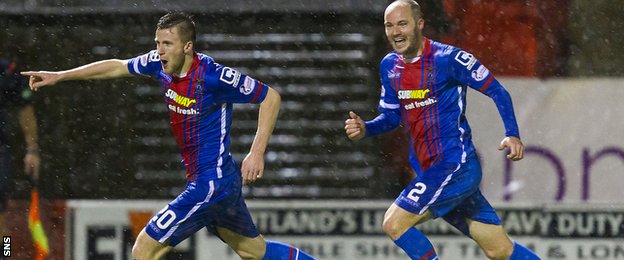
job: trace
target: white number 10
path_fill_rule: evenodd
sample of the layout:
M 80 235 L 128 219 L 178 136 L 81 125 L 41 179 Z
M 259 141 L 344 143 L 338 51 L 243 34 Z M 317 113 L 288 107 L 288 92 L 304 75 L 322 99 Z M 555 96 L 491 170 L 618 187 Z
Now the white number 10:
M 176 214 L 171 210 L 168 210 L 164 212 L 156 222 L 157 226 L 162 229 L 167 229 L 176 218 Z M 166 222 L 165 220 L 166 218 Z
M 152 217 L 151 221 L 156 222 L 156 224 L 160 229 L 164 229 L 168 228 L 171 223 L 175 220 L 177 216 L 176 215 L 172 210 L 168 209 L 168 206 L 165 206 L 164 208 L 159 211 L 159 213 Z M 162 213 L 162 215 L 158 218 L 157 219 L 157 215 Z

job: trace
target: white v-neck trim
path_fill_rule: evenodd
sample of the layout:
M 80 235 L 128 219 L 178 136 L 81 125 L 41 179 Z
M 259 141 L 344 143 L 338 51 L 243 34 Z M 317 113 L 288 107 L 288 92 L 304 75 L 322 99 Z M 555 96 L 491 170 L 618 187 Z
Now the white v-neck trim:
M 410 63 L 415 63 L 419 61 L 421 59 L 422 55 L 420 56 L 419 56 L 412 58 L 408 60 L 403 59 L 407 62 Z

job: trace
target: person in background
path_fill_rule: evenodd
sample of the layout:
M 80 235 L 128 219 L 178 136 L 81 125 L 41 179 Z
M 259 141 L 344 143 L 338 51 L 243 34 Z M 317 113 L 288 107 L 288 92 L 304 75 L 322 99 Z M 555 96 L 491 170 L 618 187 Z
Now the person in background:
M 37 123 L 34 110 L 32 103 L 33 93 L 28 87 L 27 81 L 20 74 L 18 63 L 14 53 L 4 53 L 0 50 L 0 59 L 0 234 L 10 234 L 10 230 L 6 230 L 6 225 L 5 214 L 7 209 L 8 191 L 11 185 L 14 174 L 13 159 L 12 155 L 16 151 L 9 148 L 9 138 L 14 135 L 6 132 L 8 122 L 9 114 L 17 112 L 17 116 L 24 138 L 24 142 L 26 146 L 23 161 L 24 173 L 31 176 L 35 181 L 39 179 L 40 162 L 37 127 Z

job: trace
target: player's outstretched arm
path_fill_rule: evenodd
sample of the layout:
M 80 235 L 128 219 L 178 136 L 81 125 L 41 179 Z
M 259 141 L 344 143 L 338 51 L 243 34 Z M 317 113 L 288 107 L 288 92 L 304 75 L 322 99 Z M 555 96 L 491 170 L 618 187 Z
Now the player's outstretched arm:
M 508 153 L 507 158 L 513 161 L 517 161 L 522 159 L 524 155 L 524 146 L 519 137 L 511 136 L 503 139 L 500 144 L 498 148 L 498 150 L 503 150 L 506 148 L 510 149 L 509 150 L 509 155 Z
M 251 146 L 250 151 L 243 161 L 241 169 L 243 181 L 244 184 L 253 182 L 262 177 L 264 172 L 264 156 L 270 137 L 275 126 L 281 103 L 281 98 L 279 94 L 276 90 L 269 88 L 266 97 L 260 104 L 258 120 L 258 128 L 253 142 Z
M 29 84 L 30 88 L 36 91 L 40 88 L 46 86 L 53 85 L 59 82 L 73 80 L 109 79 L 127 76 L 131 75 L 127 67 L 128 60 L 110 59 L 92 63 L 72 69 L 64 71 L 33 71 L 21 72 L 22 75 L 30 77 Z
M 355 112 L 351 111 L 349 113 L 350 118 L 345 121 L 345 131 L 349 139 L 356 141 L 361 139 L 365 137 L 366 132 L 366 128 L 364 120 L 358 115 Z

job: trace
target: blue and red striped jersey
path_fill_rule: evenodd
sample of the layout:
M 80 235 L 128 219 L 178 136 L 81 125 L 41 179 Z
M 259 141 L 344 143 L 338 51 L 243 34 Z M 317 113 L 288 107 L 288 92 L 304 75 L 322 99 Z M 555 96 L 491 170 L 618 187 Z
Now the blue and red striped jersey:
M 205 54 L 195 53 L 192 65 L 186 74 L 176 77 L 165 73 L 158 53 L 154 50 L 146 54 L 130 59 L 128 63 L 128 70 L 135 75 L 145 75 L 159 80 L 163 91 L 164 99 L 169 111 L 172 130 L 182 156 L 187 178 L 190 182 L 198 177 L 216 179 L 235 171 L 225 170 L 232 165 L 233 161 L 230 151 L 230 129 L 232 121 L 232 103 L 261 103 L 268 93 L 268 86 L 232 68 L 221 65 Z
M 425 38 L 425 42 L 422 55 L 411 60 L 406 60 L 399 54 L 392 52 L 385 56 L 381 62 L 380 71 L 382 90 L 378 108 L 382 113 L 399 114 L 404 125 L 408 127 L 412 140 L 412 149 L 422 172 L 439 161 L 464 163 L 467 156 L 474 151 L 470 127 L 465 116 L 467 87 L 470 87 L 492 98 L 497 106 L 505 127 L 507 136 L 519 136 L 517 123 L 514 114 L 510 96 L 488 69 L 484 66 L 471 54 L 458 48 Z

